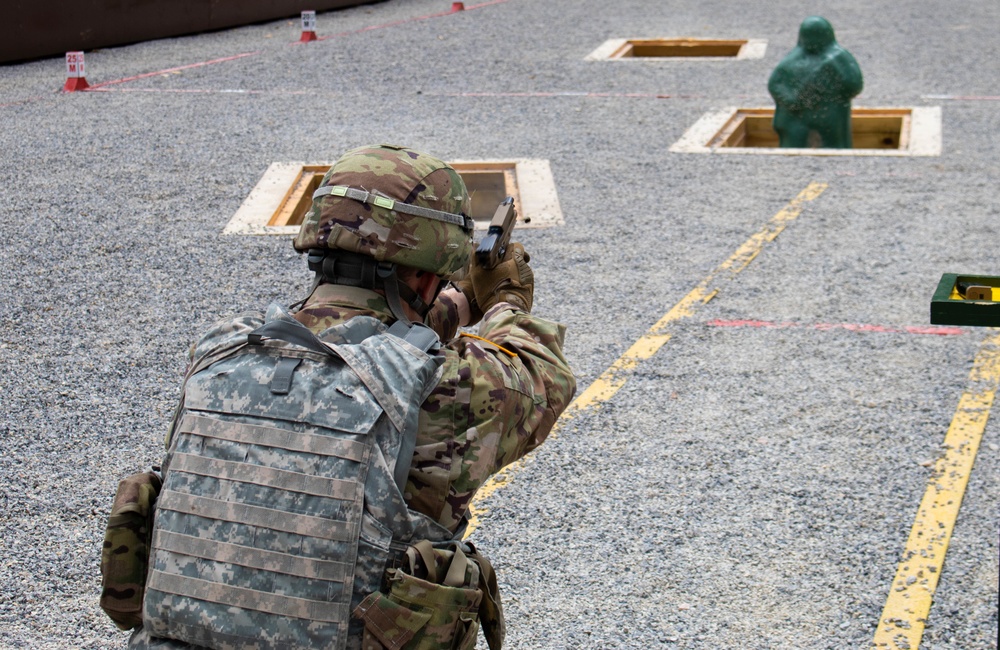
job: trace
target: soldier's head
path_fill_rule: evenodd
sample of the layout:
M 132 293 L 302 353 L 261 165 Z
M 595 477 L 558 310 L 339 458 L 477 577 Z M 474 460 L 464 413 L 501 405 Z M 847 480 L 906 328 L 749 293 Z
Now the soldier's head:
M 406 321 L 398 297 L 422 316 L 430 302 L 415 294 L 411 285 L 433 286 L 431 302 L 441 282 L 467 266 L 472 247 L 473 220 L 468 215 L 470 199 L 463 181 L 455 170 L 437 158 L 403 147 L 387 145 L 361 147 L 347 152 L 331 168 L 314 194 L 313 204 L 294 242 L 295 250 L 309 253 L 309 265 L 321 281 L 384 290 L 394 317 Z
M 811 54 L 817 54 L 825 50 L 831 45 L 835 43 L 835 38 L 834 31 L 831 24 L 824 18 L 817 16 L 812 16 L 805 19 L 800 26 L 798 45 Z

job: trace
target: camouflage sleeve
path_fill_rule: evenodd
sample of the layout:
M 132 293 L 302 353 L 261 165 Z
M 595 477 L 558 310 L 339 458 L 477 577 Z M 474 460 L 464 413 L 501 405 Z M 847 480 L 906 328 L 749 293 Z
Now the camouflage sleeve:
M 432 305 L 424 320 L 425 324 L 436 332 L 441 340 L 445 342 L 452 340 L 456 335 L 459 325 L 459 312 L 456 303 L 447 294 L 441 293 Z
M 491 476 L 543 442 L 575 392 L 575 380 L 561 351 L 565 328 L 501 302 L 486 314 L 477 337 L 462 335 L 448 343 L 441 353 L 444 357 L 443 378 L 422 406 L 416 447 L 405 496 L 410 507 L 426 514 L 453 531 L 458 526 L 477 490 Z
M 529 389 L 533 408 L 524 414 L 516 429 L 509 431 L 506 441 L 502 440 L 493 470 L 497 471 L 535 448 L 545 440 L 558 418 L 568 405 L 576 390 L 576 381 L 562 352 L 565 333 L 564 326 L 515 309 L 509 303 L 500 303 L 485 314 L 478 334 L 497 346 L 515 354 L 511 359 L 511 366 L 519 376 L 521 386 Z

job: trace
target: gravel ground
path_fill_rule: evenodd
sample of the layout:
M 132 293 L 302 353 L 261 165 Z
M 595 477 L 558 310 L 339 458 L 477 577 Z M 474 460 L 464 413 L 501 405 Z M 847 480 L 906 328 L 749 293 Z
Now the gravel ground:
M 561 422 L 557 435 L 483 505 L 490 511 L 473 537 L 500 569 L 511 648 L 861 648 L 869 645 L 920 499 L 986 329 L 967 328 L 952 337 L 834 327 L 862 323 L 894 330 L 927 323 L 930 297 L 942 272 L 997 274 L 998 175 L 998 3 L 927 0 L 764 3 L 561 0 L 506 0 L 459 14 L 410 20 L 449 9 L 444 0 L 393 0 L 318 16 L 319 35 L 345 34 L 299 47 L 297 20 L 87 52 L 87 78 L 94 84 L 247 53 L 253 55 L 107 86 L 104 92 L 58 94 L 66 72 L 61 58 L 0 66 L 0 284 L 0 648 L 120 648 L 125 640 L 97 608 L 98 560 L 105 519 L 117 480 L 157 461 L 190 343 L 209 323 L 232 313 L 300 297 L 308 282 L 303 263 L 284 238 L 222 236 L 220 232 L 271 162 L 331 160 L 350 147 L 374 141 L 400 142 L 451 159 L 547 158 L 551 163 L 566 225 L 522 233 L 538 277 L 536 311 L 568 325 L 567 351 L 582 390 L 753 233 L 813 180 L 830 186 L 714 299 L 671 330 L 673 337 L 601 408 Z M 825 15 L 862 67 L 866 84 L 857 106 L 942 106 L 943 154 L 927 158 L 847 158 L 674 154 L 667 150 L 704 112 L 726 106 L 769 106 L 766 77 L 794 42 L 802 17 Z M 1000 430 L 996 416 L 988 423 L 920 647 L 943 650 L 996 649 Z M 768 39 L 767 55 L 759 61 L 589 62 L 583 58 L 608 38 L 680 36 Z M 727 319 L 793 323 L 784 327 L 721 327 Z

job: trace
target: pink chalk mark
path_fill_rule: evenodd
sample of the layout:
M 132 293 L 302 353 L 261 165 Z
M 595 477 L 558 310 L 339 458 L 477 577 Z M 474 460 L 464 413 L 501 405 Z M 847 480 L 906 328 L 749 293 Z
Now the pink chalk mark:
M 99 89 L 111 85 L 126 83 L 149 77 L 205 66 L 231 61 L 259 54 L 262 51 L 249 52 L 222 58 L 180 66 L 119 79 L 93 84 L 92 84 L 88 90 Z
M 349 31 L 318 37 L 318 41 L 333 39 L 374 30 L 387 28 L 397 26 L 408 23 L 449 16 L 456 12 L 451 8 L 448 10 L 435 13 L 407 18 L 383 24 L 366 27 L 358 30 Z M 463 11 L 470 11 L 497 4 L 508 2 L 510 0 L 491 0 L 480 4 L 464 6 Z
M 100 90 L 112 85 L 123 84 L 154 76 L 211 65 L 232 61 L 261 54 L 264 50 L 259 50 L 175 67 L 89 85 L 84 91 Z M 379 29 L 387 28 L 411 22 L 452 15 L 451 10 L 442 12 L 400 20 L 385 24 L 372 26 L 353 31 L 315 38 L 319 41 Z M 489 0 L 489 1 L 474 5 L 466 6 L 465 11 L 473 10 L 497 4 L 508 2 L 510 0 Z M 296 41 L 291 45 L 300 45 L 303 41 Z M 0 107 L 8 106 L 14 104 L 7 104 Z

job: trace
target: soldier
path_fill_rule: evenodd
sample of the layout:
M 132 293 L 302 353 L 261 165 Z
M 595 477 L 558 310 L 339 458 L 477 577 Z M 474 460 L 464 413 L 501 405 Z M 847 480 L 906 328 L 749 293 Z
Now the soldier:
M 797 46 L 779 63 L 769 79 L 768 88 L 776 104 L 773 126 L 779 137 L 779 145 L 783 148 L 852 148 L 851 119 L 851 100 L 862 91 L 863 83 L 862 74 L 854 56 L 837 44 L 832 26 L 822 17 L 814 16 L 806 19 L 801 24 Z
M 501 263 L 487 271 L 470 258 L 474 222 L 467 216 L 470 200 L 461 177 L 450 166 L 435 158 L 400 146 L 366 146 L 348 152 L 327 172 L 294 246 L 308 255 L 309 268 L 316 273 L 312 290 L 293 317 L 326 341 L 346 341 L 356 324 L 426 323 L 446 343 L 426 346 L 432 356 L 430 390 L 416 414 L 416 438 L 402 493 L 418 532 L 437 541 L 462 537 L 472 497 L 488 477 L 542 443 L 575 391 L 575 380 L 561 351 L 565 328 L 531 314 L 534 280 L 528 255 L 520 244 L 511 243 Z M 185 622 L 156 628 L 159 615 L 184 608 L 179 595 L 187 597 L 189 586 L 173 591 L 158 573 L 173 573 L 197 587 L 205 581 L 227 583 L 242 569 L 220 562 L 233 560 L 208 547 L 199 557 L 213 556 L 215 564 L 195 559 L 188 569 L 167 566 L 179 557 L 168 553 L 157 559 L 156 548 L 165 544 L 154 535 L 151 578 L 146 593 L 145 626 L 133 633 L 129 648 L 174 648 L 193 647 L 164 637 L 211 617 L 202 609 Z M 246 342 L 246 329 L 260 325 L 259 317 L 248 324 L 238 320 L 211 332 L 194 347 L 185 392 L 188 409 L 199 408 L 210 415 L 214 407 L 196 406 L 203 389 L 192 378 L 236 338 Z M 251 584 L 239 588 L 214 587 L 226 596 L 197 596 L 219 604 L 243 603 Z M 192 630 L 186 640 L 206 638 L 212 647 L 243 648 L 239 639 L 214 640 L 234 631 L 223 626 L 204 638 Z M 157 514 L 158 536 L 187 540 Z M 259 647 L 309 647 L 309 641 L 285 645 L 266 635 Z M 353 620 L 348 647 L 360 647 L 361 622 Z M 178 414 L 167 438 L 189 435 Z M 478 335 L 456 334 L 459 327 L 479 323 Z M 267 320 L 290 320 L 285 311 L 270 309 Z M 469 267 L 466 278 L 447 286 L 450 276 Z M 166 488 L 174 461 L 169 453 L 164 467 Z M 186 517 L 209 516 L 193 506 Z M 248 614 L 232 613 L 234 628 Z M 304 632 L 305 638 L 323 625 L 317 623 Z M 262 556 L 270 568 L 275 553 Z M 215 378 L 229 373 L 213 368 Z M 151 605 L 150 589 L 158 594 Z M 296 372 L 294 361 L 286 376 Z M 351 605 L 358 612 L 356 595 Z

